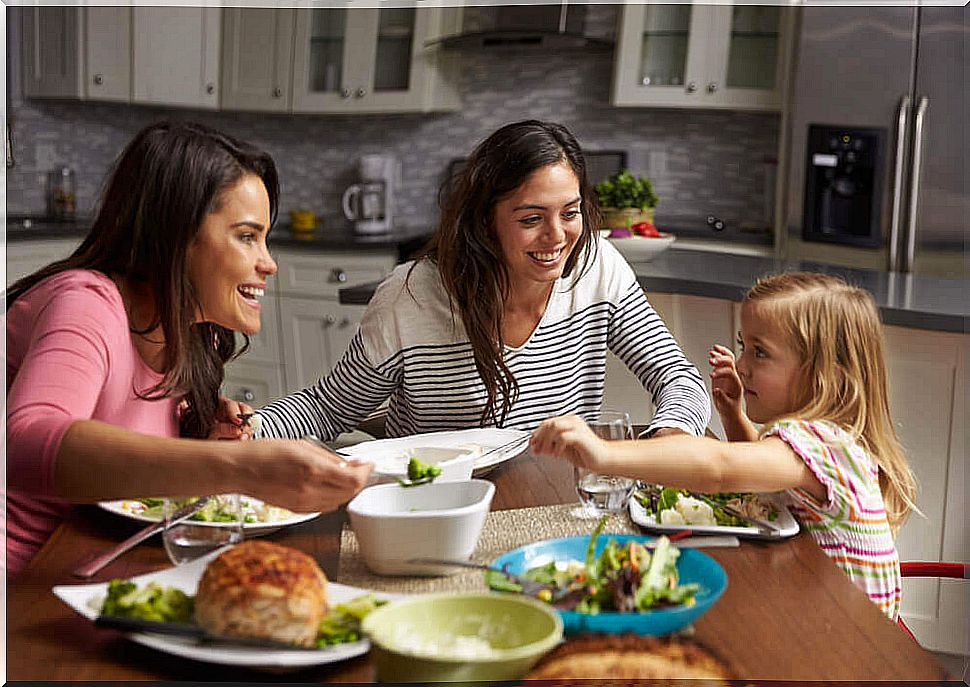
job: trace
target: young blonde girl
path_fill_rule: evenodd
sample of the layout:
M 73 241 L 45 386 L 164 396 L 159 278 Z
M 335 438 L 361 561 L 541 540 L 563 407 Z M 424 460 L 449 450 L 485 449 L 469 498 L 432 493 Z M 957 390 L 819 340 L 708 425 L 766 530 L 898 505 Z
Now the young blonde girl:
M 788 273 L 762 279 L 749 291 L 742 305 L 739 340 L 742 353 L 737 362 L 729 349 L 716 344 L 711 351 L 713 397 L 729 442 L 681 435 L 643 441 L 604 442 L 592 433 L 580 417 L 572 416 L 548 419 L 532 434 L 532 453 L 558 456 L 589 469 L 705 492 L 735 491 L 784 492 L 791 511 L 817 543 L 891 619 L 898 617 L 900 599 L 899 565 L 893 535 L 914 506 L 915 482 L 893 428 L 888 405 L 887 380 L 880 321 L 871 295 L 837 278 L 815 273 Z M 760 433 L 752 422 L 764 424 Z

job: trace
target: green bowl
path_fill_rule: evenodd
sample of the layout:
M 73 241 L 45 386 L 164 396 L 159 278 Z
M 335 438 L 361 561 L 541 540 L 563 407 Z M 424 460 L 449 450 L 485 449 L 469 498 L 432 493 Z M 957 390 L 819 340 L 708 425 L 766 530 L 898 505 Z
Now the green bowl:
M 415 596 L 392 602 L 370 613 L 363 621 L 362 628 L 372 643 L 371 656 L 376 667 L 378 680 L 389 682 L 447 682 L 513 680 L 521 677 L 546 653 L 562 641 L 563 622 L 552 606 L 528 597 L 493 593 L 438 593 Z

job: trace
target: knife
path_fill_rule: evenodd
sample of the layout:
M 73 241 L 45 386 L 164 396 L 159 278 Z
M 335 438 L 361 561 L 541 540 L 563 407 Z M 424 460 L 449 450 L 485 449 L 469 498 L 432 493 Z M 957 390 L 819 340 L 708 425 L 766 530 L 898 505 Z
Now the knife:
M 164 519 L 147 526 L 105 553 L 75 569 L 72 574 L 76 577 L 85 578 L 90 578 L 122 554 L 158 532 L 164 529 L 166 523 Z M 211 498 L 210 496 L 204 496 L 174 512 L 169 519 L 169 524 L 176 524 L 192 516 L 205 507 Z
M 306 647 L 266 638 L 236 637 L 210 633 L 199 626 L 191 623 L 167 622 L 112 615 L 99 615 L 94 620 L 95 626 L 130 632 L 147 632 L 157 634 L 189 637 L 195 639 L 198 643 L 229 644 L 266 648 L 292 650 L 320 650 L 316 647 Z
M 724 512 L 756 527 L 763 536 L 776 537 L 780 536 L 780 528 L 776 525 L 770 522 L 748 516 L 738 509 L 732 506 L 715 501 L 703 494 L 695 492 L 689 491 L 688 495 L 707 504 L 713 508 L 722 510 Z

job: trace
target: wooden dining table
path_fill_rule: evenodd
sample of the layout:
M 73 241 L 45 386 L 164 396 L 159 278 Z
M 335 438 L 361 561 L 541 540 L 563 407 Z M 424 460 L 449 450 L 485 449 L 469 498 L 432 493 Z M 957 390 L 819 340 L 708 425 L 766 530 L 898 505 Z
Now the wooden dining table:
M 705 549 L 726 571 L 729 583 L 723 596 L 695 624 L 693 639 L 724 661 L 734 679 L 744 680 L 942 680 L 945 674 L 935 659 L 882 614 L 805 533 L 777 543 L 743 541 L 739 547 Z M 366 654 L 356 659 L 285 673 L 270 672 L 190 661 L 138 645 L 117 631 L 96 628 L 51 594 L 53 585 L 81 583 L 70 574 L 79 562 L 118 543 L 142 525 L 91 506 L 77 506 L 28 566 L 7 588 L 7 680 L 215 680 L 231 682 L 272 682 L 361 683 L 375 680 L 373 664 Z M 491 509 L 498 510 L 568 503 L 576 501 L 571 467 L 563 462 L 540 457 L 522 456 L 501 465 L 487 477 L 497 486 Z M 331 579 L 337 575 L 344 513 L 340 511 L 266 535 L 271 540 L 312 554 Z M 92 582 L 129 577 L 170 566 L 158 537 L 134 548 L 103 570 Z

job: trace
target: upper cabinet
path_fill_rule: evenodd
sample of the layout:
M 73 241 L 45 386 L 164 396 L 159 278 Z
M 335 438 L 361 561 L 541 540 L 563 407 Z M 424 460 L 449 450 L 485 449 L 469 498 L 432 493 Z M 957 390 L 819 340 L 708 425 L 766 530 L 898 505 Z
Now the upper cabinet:
M 446 64 L 440 49 L 426 47 L 426 42 L 445 33 L 458 18 L 453 8 L 395 8 L 361 9 L 325 8 L 296 11 L 293 69 L 293 112 L 413 112 L 456 109 L 459 105 L 453 73 Z
M 222 78 L 222 108 L 227 109 L 276 112 L 288 112 L 292 106 L 292 80 L 295 10 L 263 8 L 223 8 Z
M 221 27 L 219 8 L 166 6 L 160 7 L 139 7 L 133 7 L 132 36 L 132 102 L 210 109 L 219 108 L 219 58 Z
M 219 103 L 218 69 L 220 38 L 219 9 L 179 7 L 23 7 L 24 92 L 27 97 L 68 97 L 211 109 L 217 108 Z
M 612 103 L 619 106 L 645 106 L 780 110 L 785 71 L 789 62 L 792 10 L 776 6 L 627 4 L 623 6 L 618 32 L 618 42 L 615 58 Z

